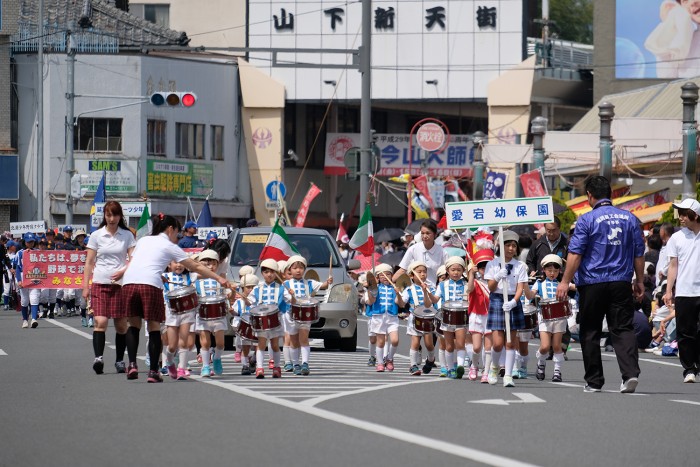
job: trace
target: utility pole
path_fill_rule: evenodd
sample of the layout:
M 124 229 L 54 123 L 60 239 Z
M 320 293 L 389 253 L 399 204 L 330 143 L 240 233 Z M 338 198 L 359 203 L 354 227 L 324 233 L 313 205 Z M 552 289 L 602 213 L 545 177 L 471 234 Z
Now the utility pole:
M 683 127 L 682 131 L 683 137 L 683 188 L 682 199 L 689 198 L 696 199 L 697 195 L 697 191 L 696 184 L 698 179 L 697 174 L 697 127 L 695 117 L 695 111 L 698 101 L 698 86 L 693 82 L 687 82 L 681 87 L 682 91 L 681 98 L 683 102 Z
M 604 102 L 599 105 L 600 131 L 600 140 L 599 144 L 600 152 L 600 175 L 611 181 L 612 179 L 612 145 L 611 126 L 614 115 L 614 105 L 608 102 Z
M 75 61 L 75 52 L 72 47 L 71 42 L 71 34 L 69 30 L 67 34 L 67 41 L 66 45 L 67 55 L 67 79 L 66 104 L 65 131 L 66 135 L 65 146 L 66 168 L 66 206 L 65 225 L 73 224 L 73 213 L 74 205 L 71 187 L 72 176 L 75 174 L 74 165 L 74 109 L 75 87 L 74 81 Z
M 544 143 L 544 136 L 546 133 L 548 120 L 542 116 L 538 116 L 533 119 L 531 123 L 531 132 L 533 135 L 533 163 L 535 171 L 538 169 L 544 172 L 544 164 L 545 158 L 543 141 Z
M 369 180 L 371 149 L 371 29 L 372 19 L 371 0 L 362 0 L 362 46 L 359 48 L 360 52 L 360 71 L 362 75 L 361 88 L 360 121 L 361 138 L 360 159 L 360 196 L 362 203 L 362 213 L 369 200 Z
M 474 147 L 473 179 L 473 185 L 472 200 L 476 200 L 483 199 L 484 168 L 482 153 L 483 153 L 483 145 L 487 135 L 480 131 L 478 131 L 473 134 L 472 138 Z
M 37 60 L 38 64 L 37 73 L 37 147 L 37 179 L 36 183 L 37 191 L 37 220 L 44 220 L 44 190 L 43 186 L 44 178 L 44 139 L 43 135 L 44 125 L 43 76 L 44 50 L 44 0 L 39 0 L 38 5 L 37 31 L 38 41 Z

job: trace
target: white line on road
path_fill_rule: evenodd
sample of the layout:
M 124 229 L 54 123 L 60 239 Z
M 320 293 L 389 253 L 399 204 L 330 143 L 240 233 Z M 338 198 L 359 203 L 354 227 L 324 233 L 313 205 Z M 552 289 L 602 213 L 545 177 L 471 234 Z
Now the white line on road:
M 546 401 L 530 393 L 511 393 L 515 396 L 520 400 L 491 399 L 483 400 L 467 401 L 470 403 L 474 403 L 496 405 L 507 406 L 511 404 L 536 403 L 545 403 Z
M 1 349 L 0 350 L 0 356 L 7 356 L 8 354 L 4 351 Z
M 414 445 L 418 445 L 441 453 L 475 461 L 489 465 L 507 467 L 530 467 L 534 465 L 483 451 L 466 447 L 386 426 L 354 418 L 306 404 L 277 398 L 214 380 L 203 380 L 195 378 L 203 383 L 212 385 L 243 395 L 281 406 L 323 419 L 394 439 Z
M 76 329 L 69 325 L 63 323 L 57 320 L 43 320 L 44 322 L 48 322 L 56 326 L 60 327 L 80 336 L 81 336 L 87 339 L 92 339 L 92 333 L 89 334 L 80 330 Z
M 700 405 L 700 402 L 685 400 L 669 400 L 672 402 L 676 402 L 688 404 L 693 405 Z

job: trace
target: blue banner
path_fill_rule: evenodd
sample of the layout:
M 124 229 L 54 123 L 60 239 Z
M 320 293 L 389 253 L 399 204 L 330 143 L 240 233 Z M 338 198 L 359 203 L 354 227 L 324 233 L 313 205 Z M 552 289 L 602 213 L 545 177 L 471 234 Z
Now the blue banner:
M 503 199 L 507 177 L 507 173 L 502 173 L 489 171 L 483 186 L 483 200 L 496 199 Z

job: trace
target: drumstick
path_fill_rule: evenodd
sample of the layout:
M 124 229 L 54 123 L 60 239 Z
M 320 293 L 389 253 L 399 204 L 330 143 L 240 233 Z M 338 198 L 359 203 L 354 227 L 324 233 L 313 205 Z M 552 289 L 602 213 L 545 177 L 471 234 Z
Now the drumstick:
M 275 273 L 277 277 L 281 282 L 282 286 L 291 294 L 292 298 L 296 298 L 294 293 L 292 289 L 287 286 L 286 286 L 284 281 L 280 275 L 279 272 L 275 271 Z
M 333 255 L 332 251 L 331 251 L 329 259 L 329 277 L 332 277 L 332 266 Z
M 388 276 L 384 272 L 380 272 L 387 280 L 394 289 L 395 291 L 400 293 L 400 292 L 397 287 Z

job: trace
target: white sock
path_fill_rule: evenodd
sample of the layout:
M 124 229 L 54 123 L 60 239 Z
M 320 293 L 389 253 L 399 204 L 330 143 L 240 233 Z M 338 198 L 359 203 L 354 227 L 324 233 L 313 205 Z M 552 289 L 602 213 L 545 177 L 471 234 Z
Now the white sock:
M 256 351 L 256 367 L 259 368 L 263 368 L 264 351 L 259 348 Z
M 491 351 L 485 351 L 484 349 L 484 361 L 483 370 L 487 372 L 490 370 L 492 363 L 492 354 L 493 350 Z
M 397 348 L 392 345 L 389 345 L 389 349 L 387 355 L 387 360 L 392 360 L 392 362 Z
M 434 350 L 430 350 L 426 352 L 428 353 L 427 354 L 428 360 L 434 361 L 435 357 L 434 352 Z
M 171 353 L 167 347 L 168 346 L 164 346 L 163 355 L 163 359 L 164 365 L 168 366 L 173 364 L 175 353 Z
M 498 362 L 499 362 L 503 352 L 501 351 L 495 351 L 495 349 L 492 349 L 491 353 L 492 361 L 492 366 L 498 368 Z
M 478 369 L 481 362 L 481 354 L 479 353 L 473 353 L 472 362 L 471 367 L 477 369 Z
M 279 351 L 274 351 L 273 349 L 272 354 L 272 356 L 274 367 L 279 367 L 280 365 L 280 356 L 281 352 Z
M 302 363 L 307 363 L 308 365 L 310 354 L 310 346 L 301 346 Z
M 294 364 L 294 365 L 298 365 L 299 363 L 300 349 L 298 348 L 292 348 L 291 351 L 291 357 Z
M 473 344 L 466 344 L 466 354 L 469 359 L 469 360 L 473 360 Z
M 464 366 L 466 354 L 467 353 L 466 350 L 458 350 L 457 353 L 457 366 Z
M 410 349 L 409 353 L 410 361 L 411 366 L 416 365 L 418 365 L 419 362 L 418 357 L 418 351 L 413 349 Z
M 445 350 L 439 348 L 438 355 L 440 366 L 446 368 L 445 355 Z
M 249 366 L 249 358 L 246 356 L 242 355 L 241 360 L 242 366 Z
M 370 356 L 375 356 L 376 354 L 376 343 L 372 343 L 370 342 L 368 346 Z
M 562 353 L 556 353 L 558 354 L 554 354 L 553 358 L 554 364 L 554 368 L 555 372 L 557 370 L 561 371 L 561 366 L 564 360 L 564 354 Z
M 515 350 L 515 358 L 513 367 L 516 368 L 520 368 L 521 356 L 518 350 Z
M 547 355 L 545 355 L 541 354 L 539 350 L 537 350 L 536 354 L 537 362 L 538 360 L 538 365 L 546 365 L 546 361 Z
M 512 371 L 515 360 L 515 350 L 509 350 L 507 349 L 505 353 L 506 354 L 505 365 L 505 374 L 506 376 L 510 376 L 512 375 Z
M 499 357 L 498 361 L 499 367 L 503 367 L 505 364 L 505 354 L 503 354 L 502 351 L 499 355 Z
M 287 363 L 291 363 L 292 360 L 291 355 L 291 347 L 289 346 L 284 346 L 283 349 L 283 353 L 285 365 Z
M 202 358 L 202 365 L 205 366 L 209 366 L 210 364 L 210 349 L 206 349 L 202 348 L 200 353 Z
M 520 368 L 525 368 L 526 370 L 529 360 L 529 353 L 528 355 L 522 356 L 521 357 L 521 361 Z
M 454 364 L 454 354 L 453 352 L 445 351 L 445 358 L 446 366 L 448 370 L 453 370 Z
M 222 358 L 223 351 L 224 350 L 217 347 L 214 350 L 214 359 L 217 360 Z
M 187 365 L 187 360 L 189 352 L 187 349 L 179 349 L 179 368 L 184 369 L 186 369 Z
M 376 349 L 376 356 L 378 364 L 383 364 L 384 352 L 384 347 L 377 346 Z

